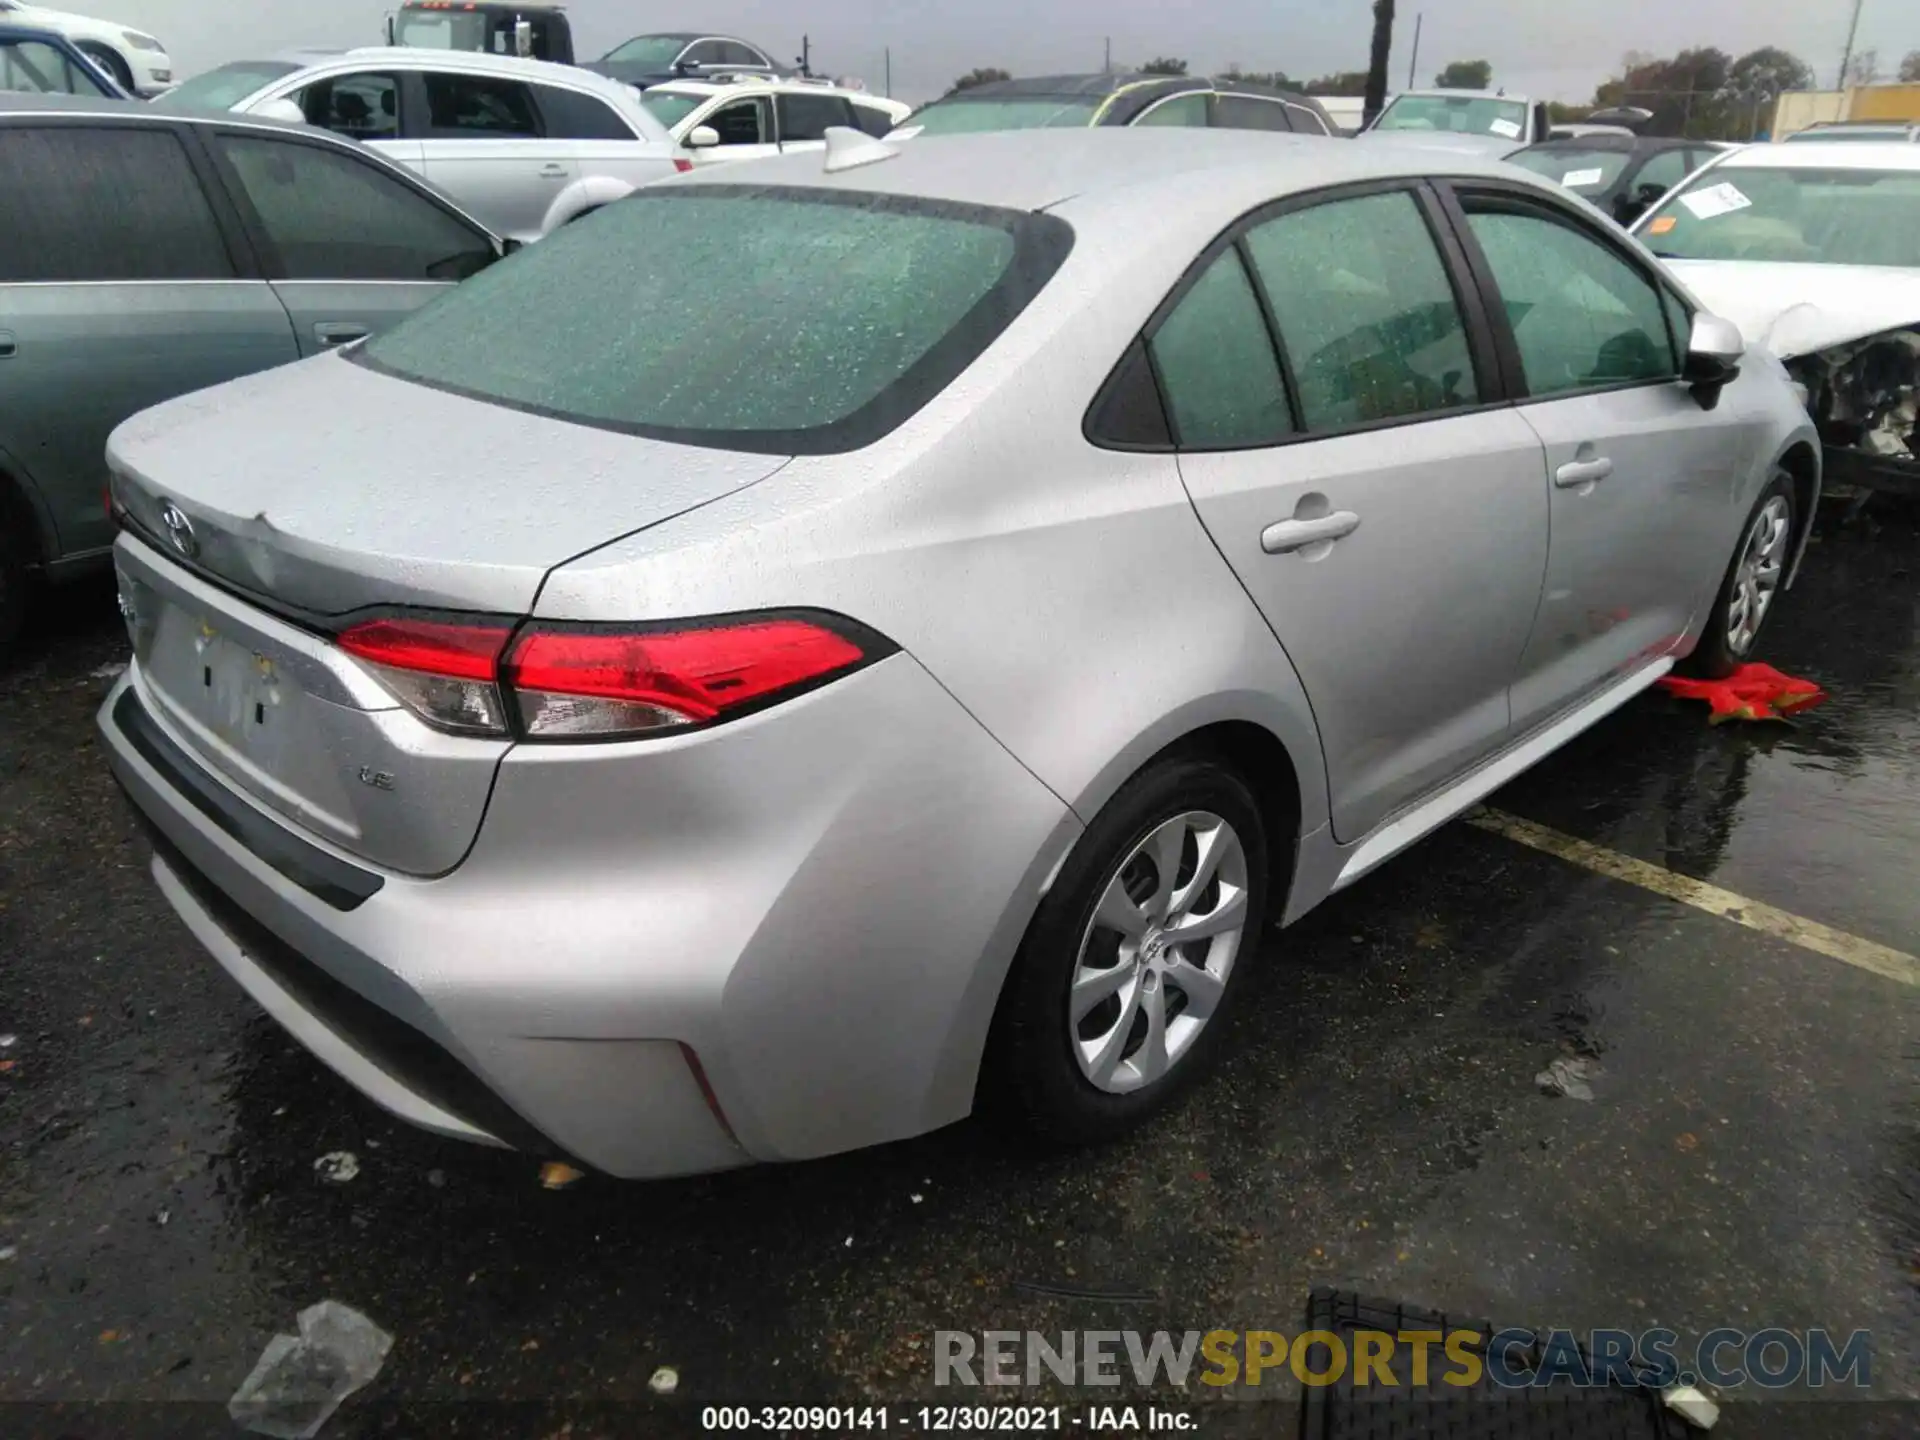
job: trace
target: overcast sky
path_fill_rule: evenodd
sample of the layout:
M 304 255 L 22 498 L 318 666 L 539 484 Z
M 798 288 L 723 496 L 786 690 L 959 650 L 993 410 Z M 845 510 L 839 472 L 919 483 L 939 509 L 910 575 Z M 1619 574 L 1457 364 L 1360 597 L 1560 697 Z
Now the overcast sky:
M 1183 10 L 1168 0 L 859 0 L 711 0 L 673 5 L 617 0 L 572 0 L 568 7 L 582 56 L 594 57 L 634 33 L 700 28 L 737 34 L 787 59 L 798 54 L 802 30 L 811 33 L 816 72 L 859 75 L 881 89 L 884 50 L 891 46 L 893 90 L 914 103 L 942 92 L 954 77 L 978 66 L 999 66 L 1020 75 L 1098 70 L 1108 35 L 1116 64 L 1137 63 L 1162 53 L 1186 58 L 1196 73 L 1229 65 L 1302 77 L 1365 67 L 1371 22 L 1371 0 L 1218 0 Z M 1768 43 L 1783 46 L 1814 66 L 1822 85 L 1832 85 L 1845 39 L 1850 0 L 1439 0 L 1400 0 L 1391 75 L 1396 86 L 1406 83 L 1416 13 L 1424 11 L 1418 78 L 1425 85 L 1448 59 L 1486 58 L 1493 64 L 1497 84 L 1541 98 L 1585 101 L 1629 49 L 1669 54 L 1681 48 L 1713 44 L 1736 55 Z M 379 0 L 67 0 L 63 7 L 152 31 L 169 47 L 179 76 L 294 45 L 343 46 L 378 43 L 389 4 Z M 1913 0 L 1865 0 L 1858 46 L 1877 49 L 1889 79 L 1905 52 L 1920 48 L 1920 5 Z

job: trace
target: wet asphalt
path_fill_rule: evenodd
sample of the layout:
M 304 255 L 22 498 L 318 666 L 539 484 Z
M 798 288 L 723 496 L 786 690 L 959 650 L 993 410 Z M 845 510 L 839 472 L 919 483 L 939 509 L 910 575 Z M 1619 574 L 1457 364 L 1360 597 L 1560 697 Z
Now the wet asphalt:
M 1067 1155 L 1034 1155 L 967 1124 L 912 1142 L 818 1163 L 646 1186 L 589 1178 L 557 1193 L 540 1188 L 536 1160 L 424 1136 L 391 1120 L 295 1047 L 200 953 L 147 878 L 147 848 L 100 758 L 92 714 L 125 650 L 109 584 L 64 591 L 21 664 L 0 677 L 0 1038 L 0 1234 L 0 1434 L 235 1435 L 224 1401 L 301 1307 L 329 1296 L 362 1310 L 396 1337 L 382 1373 L 327 1423 L 324 1436 L 687 1434 L 710 1403 L 953 1402 L 931 1379 L 934 1330 L 1301 1328 L 1309 1287 L 1328 1284 L 1515 1326 L 1870 1329 L 1875 1353 L 1869 1397 L 1731 1398 L 1716 1435 L 1920 1435 L 1920 996 L 1905 986 L 1457 823 L 1267 942 L 1221 1069 L 1188 1103 L 1125 1144 Z M 1705 726 L 1702 709 L 1656 695 L 1637 702 L 1495 798 L 1499 808 L 1898 949 L 1920 953 L 1920 523 L 1889 507 L 1845 526 L 1827 512 L 1801 584 L 1774 619 L 1763 658 L 1826 685 L 1834 698 L 1790 727 Z M 1158 1396 L 1216 1433 L 1294 1434 L 1295 1392 L 1200 1394 Z M 1591 1102 L 1543 1095 L 1533 1076 L 1561 1056 L 1597 1062 Z M 348 1184 L 317 1180 L 315 1158 L 345 1149 L 360 1163 Z M 678 1374 L 671 1397 L 648 1390 L 661 1366 Z

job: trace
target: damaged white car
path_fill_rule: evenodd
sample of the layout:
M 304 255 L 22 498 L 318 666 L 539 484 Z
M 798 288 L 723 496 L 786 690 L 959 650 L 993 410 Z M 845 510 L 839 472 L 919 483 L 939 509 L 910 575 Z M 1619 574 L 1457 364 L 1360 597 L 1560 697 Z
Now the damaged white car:
M 1825 445 L 1827 482 L 1920 496 L 1920 146 L 1839 142 L 1814 147 L 1759 145 L 1728 153 L 1706 167 L 1641 219 L 1633 230 L 1713 312 L 1738 323 L 1749 343 L 1769 347 L 1806 390 L 1808 407 Z

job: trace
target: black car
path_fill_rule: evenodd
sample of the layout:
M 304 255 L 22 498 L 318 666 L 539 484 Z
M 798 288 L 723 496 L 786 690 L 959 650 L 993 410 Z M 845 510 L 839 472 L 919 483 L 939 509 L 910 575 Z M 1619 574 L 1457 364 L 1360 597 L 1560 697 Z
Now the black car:
M 1591 134 L 1532 145 L 1505 157 L 1508 161 L 1553 179 L 1607 213 L 1623 226 L 1629 225 L 1674 186 L 1717 153 L 1716 147 L 1705 141 L 1625 135 Z
M 1230 79 L 1122 73 L 1041 77 L 988 83 L 955 92 L 916 111 L 899 128 L 918 126 L 925 135 L 1050 127 L 1162 125 L 1266 130 L 1331 136 L 1342 133 L 1317 101 L 1307 96 Z
M 674 79 L 701 78 L 727 73 L 750 73 L 781 74 L 785 71 L 762 48 L 737 38 L 690 32 L 670 32 L 636 36 L 611 49 L 606 55 L 581 67 L 642 89 Z

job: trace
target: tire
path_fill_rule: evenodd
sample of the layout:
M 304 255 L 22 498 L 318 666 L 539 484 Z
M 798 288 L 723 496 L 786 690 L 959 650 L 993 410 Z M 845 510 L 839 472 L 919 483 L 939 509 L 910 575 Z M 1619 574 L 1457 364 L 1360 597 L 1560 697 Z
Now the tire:
M 1194 1083 L 1214 1058 L 1264 921 L 1269 882 L 1267 828 L 1252 792 L 1236 772 L 1212 758 L 1191 754 L 1159 760 L 1131 780 L 1104 808 L 1080 839 L 1032 920 L 1001 995 L 979 1087 L 983 1111 L 1053 1144 L 1085 1144 L 1111 1139 L 1139 1125 Z M 1237 912 L 1238 929 L 1181 943 L 1166 941 L 1158 923 L 1128 934 L 1108 918 L 1123 915 L 1129 927 L 1141 920 L 1141 906 L 1121 904 L 1120 894 L 1144 900 L 1148 912 L 1169 900 L 1172 918 L 1200 922 Z M 1179 834 L 1173 885 L 1165 885 L 1156 856 L 1173 855 L 1168 837 Z M 1217 868 L 1199 891 L 1192 886 L 1203 843 Z M 1161 1012 L 1160 1054 L 1152 1053 L 1153 1011 Z M 1069 1006 L 1075 979 L 1087 986 L 1080 1003 Z
M 16 510 L 8 504 L 4 486 L 0 484 L 0 665 L 6 662 L 25 624 L 32 575 L 33 539 Z
M 1792 549 L 1798 525 L 1792 475 L 1779 468 L 1740 530 L 1740 538 L 1698 645 L 1683 667 L 1688 673 L 1705 678 L 1723 678 L 1752 659 L 1764 625 L 1778 601 L 1792 560 Z M 1759 616 L 1750 616 L 1757 602 Z
M 130 68 L 124 58 L 110 48 L 96 43 L 87 43 L 75 46 L 97 64 L 125 91 L 132 96 L 135 92 Z

